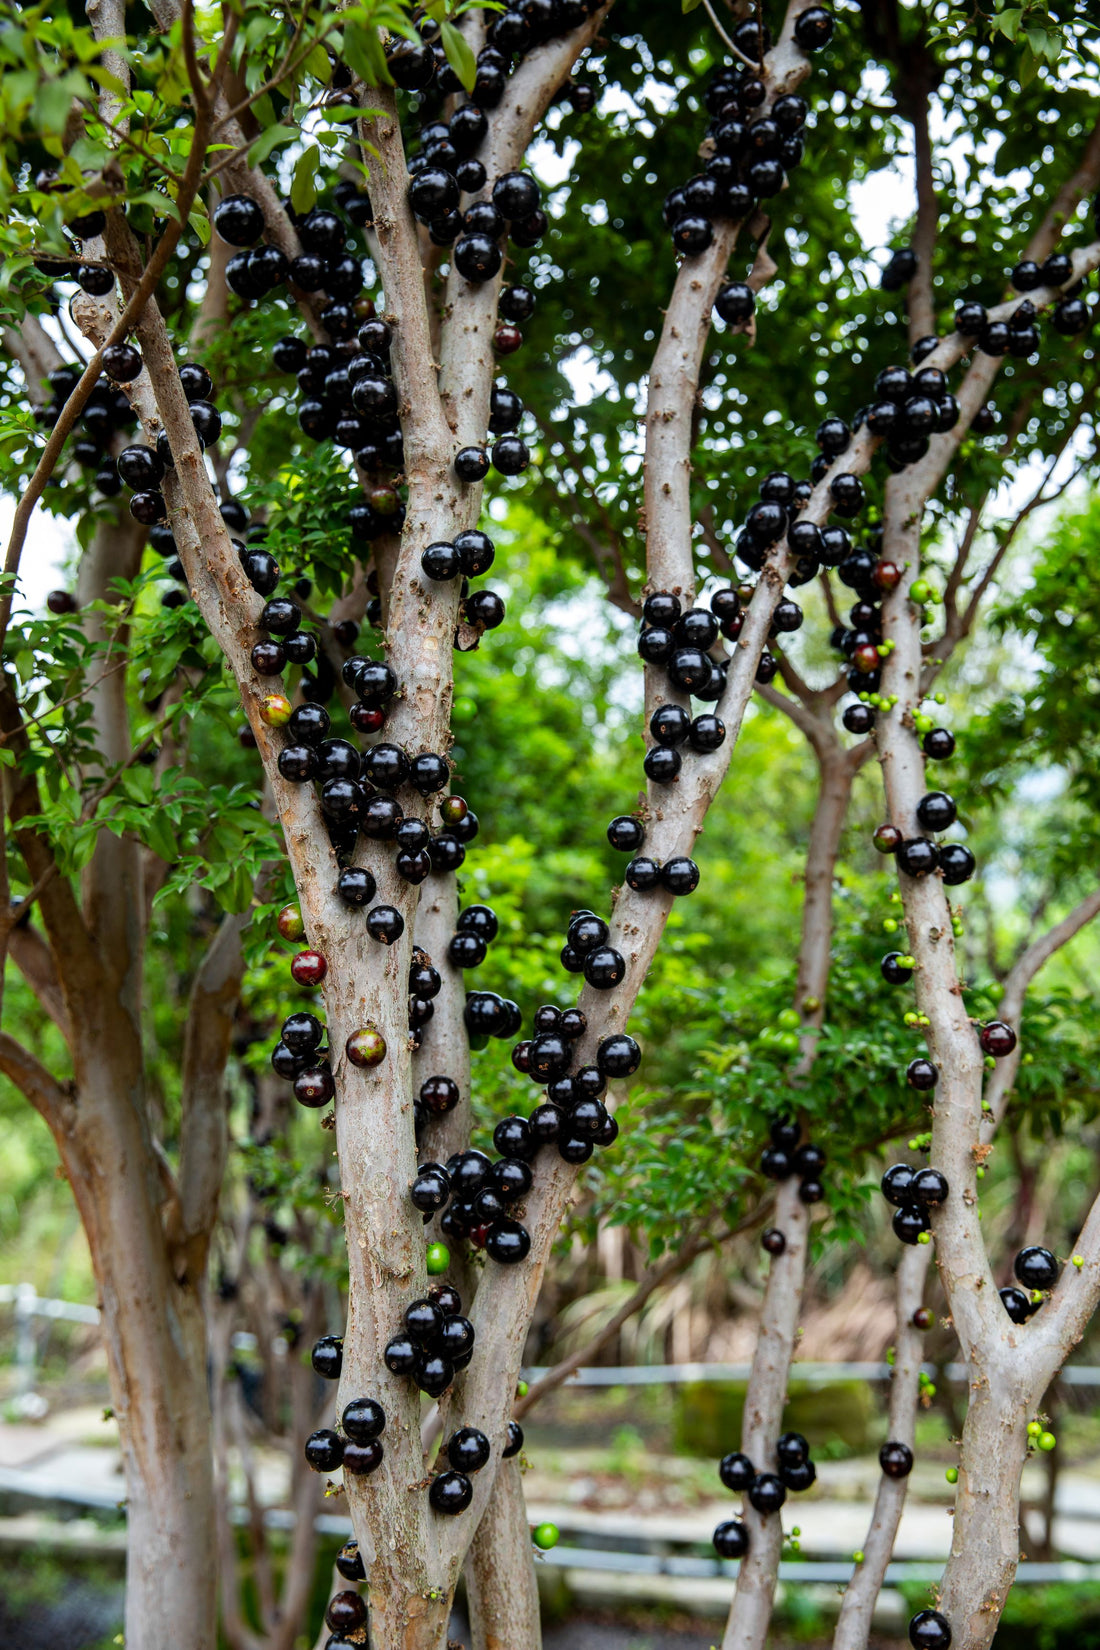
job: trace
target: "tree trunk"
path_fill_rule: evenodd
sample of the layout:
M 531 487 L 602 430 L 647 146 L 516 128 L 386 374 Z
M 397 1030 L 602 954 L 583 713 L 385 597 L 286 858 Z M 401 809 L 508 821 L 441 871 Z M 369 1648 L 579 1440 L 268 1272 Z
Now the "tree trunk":
M 972 1383 L 970 1405 L 964 1429 L 954 1516 L 952 1550 L 944 1575 L 939 1608 L 953 1627 L 952 1650 L 986 1650 L 993 1640 L 1019 1558 L 1019 1495 L 1021 1470 L 1027 1448 L 1028 1392 L 1018 1383 L 996 1375 L 987 1383 Z
M 470 1550 L 465 1570 L 472 1632 L 472 1650 L 541 1650 L 542 1641 L 539 1599 L 519 1461 L 511 1457 L 499 1468 L 493 1491 Z
M 168 1622 L 174 1650 L 212 1650 L 215 1643 L 215 1515 L 204 1315 L 197 1285 L 174 1275 L 161 1221 L 162 1187 L 157 1183 L 154 1151 L 144 1111 L 141 1052 L 124 1009 L 107 1016 L 100 1007 L 69 1003 L 75 1034 L 76 1101 L 64 1120 L 59 1145 L 87 1232 L 99 1291 L 112 1395 L 127 1489 L 128 1553 L 125 1635 L 127 1650 L 160 1650 Z

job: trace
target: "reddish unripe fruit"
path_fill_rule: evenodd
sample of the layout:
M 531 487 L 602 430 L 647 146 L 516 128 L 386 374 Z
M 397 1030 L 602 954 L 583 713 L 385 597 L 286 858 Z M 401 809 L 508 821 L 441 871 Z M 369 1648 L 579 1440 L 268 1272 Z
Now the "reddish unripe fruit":
M 884 823 L 877 828 L 873 836 L 873 844 L 880 853 L 894 853 L 900 845 L 902 840 L 902 833 L 898 828 L 888 823 Z
M 353 727 L 360 733 L 371 734 L 380 732 L 385 722 L 385 712 L 381 708 L 368 706 L 357 702 L 349 711 L 349 718 Z
M 901 581 L 902 571 L 895 563 L 889 560 L 880 560 L 876 565 L 872 574 L 873 580 L 877 587 L 885 592 L 893 591 Z
M 360 1476 L 366 1476 L 377 1470 L 383 1459 L 383 1446 L 379 1440 L 374 1440 L 364 1443 L 358 1443 L 351 1441 L 345 1442 L 342 1464 L 344 1472 Z
M 495 329 L 493 342 L 496 352 L 504 356 L 515 352 L 521 347 L 523 340 L 522 334 L 518 327 L 502 324 Z
M 473 1229 L 470 1234 L 470 1240 L 473 1245 L 480 1249 L 484 1248 L 487 1240 L 490 1229 L 490 1225 L 486 1223 L 479 1226 Z
M 1015 1049 L 1017 1042 L 1016 1031 L 1005 1022 L 994 1021 L 980 1028 L 979 1039 L 983 1053 L 998 1058 L 1006 1057 Z
M 462 797 L 456 796 L 446 797 L 441 803 L 440 808 L 441 818 L 445 824 L 452 825 L 457 824 L 466 818 L 469 811 L 468 805 Z
M 363 1625 L 367 1618 L 367 1606 L 362 1597 L 356 1592 L 345 1590 L 334 1595 L 326 1609 L 325 1620 L 332 1631 L 337 1633 L 353 1631 Z
M 531 1044 L 529 1040 L 520 1042 L 514 1046 L 511 1057 L 512 1063 L 515 1069 L 523 1074 L 530 1074 L 530 1056 Z
M 283 694 L 272 694 L 264 697 L 260 706 L 260 717 L 267 725 L 277 728 L 284 727 L 289 721 L 292 711 L 291 701 Z
M 285 939 L 293 941 L 300 940 L 305 933 L 304 922 L 300 908 L 296 903 L 285 905 L 280 911 L 277 918 L 278 931 Z
M 392 486 L 377 486 L 371 488 L 367 494 L 367 501 L 376 514 L 383 516 L 389 516 L 395 514 L 400 502 L 397 492 Z
M 311 988 L 321 984 L 327 973 L 327 961 L 321 953 L 311 950 L 300 952 L 291 962 L 291 971 L 294 981 L 304 987 Z
M 926 1330 L 932 1327 L 934 1323 L 934 1314 L 930 1308 L 920 1307 L 913 1312 L 911 1320 L 913 1326 L 919 1330 Z
M 385 1040 L 375 1027 L 366 1027 L 356 1031 L 348 1037 L 345 1047 L 348 1060 L 351 1064 L 361 1068 L 371 1068 L 379 1065 L 386 1056 L 387 1048 Z
M 864 643 L 855 649 L 852 656 L 852 662 L 859 671 L 864 674 L 869 674 L 878 669 L 880 664 L 880 659 L 877 647 L 871 643 Z

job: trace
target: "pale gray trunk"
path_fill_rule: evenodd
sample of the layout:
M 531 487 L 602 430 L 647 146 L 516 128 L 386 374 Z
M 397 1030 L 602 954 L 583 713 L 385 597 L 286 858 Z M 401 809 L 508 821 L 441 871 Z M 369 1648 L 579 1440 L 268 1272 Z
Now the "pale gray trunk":
M 490 1499 L 469 1552 L 465 1569 L 472 1633 L 472 1650 L 541 1650 L 542 1640 L 538 1590 L 519 1461 L 512 1457 L 499 1468 Z

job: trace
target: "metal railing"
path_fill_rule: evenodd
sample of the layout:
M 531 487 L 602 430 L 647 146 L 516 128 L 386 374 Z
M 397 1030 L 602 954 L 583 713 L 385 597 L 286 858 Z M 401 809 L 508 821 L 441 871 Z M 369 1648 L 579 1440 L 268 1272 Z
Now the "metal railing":
M 17 1392 L 33 1392 L 37 1357 L 36 1338 L 33 1327 L 35 1318 L 70 1321 L 95 1327 L 101 1320 L 97 1307 L 40 1296 L 31 1283 L 13 1285 L 0 1285 L 0 1307 L 8 1303 L 14 1307 L 16 1337 Z M 592 1366 L 574 1371 L 564 1386 L 602 1387 L 681 1384 L 699 1382 L 743 1382 L 748 1380 L 751 1366 L 747 1363 L 689 1363 L 624 1366 Z M 845 1380 L 880 1382 L 890 1379 L 893 1367 L 884 1361 L 850 1361 L 842 1362 L 795 1362 L 791 1367 L 791 1379 L 817 1386 Z M 1070 1366 L 1063 1369 L 1059 1378 L 1067 1386 L 1100 1388 L 1100 1366 Z M 931 1364 L 923 1366 L 929 1376 L 940 1374 L 953 1382 L 964 1383 L 969 1379 L 966 1365 L 954 1362 L 939 1371 Z M 549 1366 L 533 1366 L 524 1370 L 525 1378 L 534 1382 L 551 1372 Z M 234 1347 L 254 1347 L 256 1337 L 242 1332 L 234 1337 Z

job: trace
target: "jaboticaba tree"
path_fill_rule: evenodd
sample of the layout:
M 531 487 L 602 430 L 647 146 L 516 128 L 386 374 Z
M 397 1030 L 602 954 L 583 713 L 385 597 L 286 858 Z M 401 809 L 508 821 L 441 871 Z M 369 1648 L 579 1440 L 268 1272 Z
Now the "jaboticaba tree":
M 463 1569 L 475 1643 L 538 1650 L 534 1556 L 558 1531 L 526 1523 L 521 1416 L 576 1365 L 567 1358 L 533 1389 L 520 1374 L 556 1238 L 618 1218 L 658 1256 L 592 1357 L 654 1290 L 739 1235 L 768 1257 L 741 1437 L 725 1440 L 717 1475 L 741 1508 L 714 1530 L 715 1566 L 735 1580 L 724 1650 L 764 1650 L 790 1498 L 818 1480 L 810 1441 L 783 1418 L 811 1245 L 865 1217 L 860 1185 L 879 1183 L 897 1239 L 897 1344 L 875 1517 L 840 1604 L 838 1650 L 864 1650 L 912 1470 L 925 1332 L 968 1367 L 951 1555 L 940 1586 L 908 1623 L 914 1650 L 988 1647 L 1015 1571 L 1020 1473 L 1029 1450 L 1054 1447 L 1040 1405 L 1100 1297 L 1100 1232 L 1091 1214 L 1076 1238 L 982 1230 L 978 1191 L 1028 1049 L 1023 999 L 1034 973 L 1100 909 L 1066 874 L 1052 900 L 1074 908 L 1022 952 L 998 989 L 975 986 L 963 899 L 983 870 L 981 821 L 991 799 L 948 663 L 974 629 L 1018 526 L 1049 492 L 1004 521 L 1005 480 L 1088 465 L 1099 138 L 1085 22 L 969 17 L 947 31 L 917 7 L 759 6 L 665 14 L 628 0 L 512 0 L 497 9 L 373 1 L 290 12 L 96 0 L 86 22 L 45 10 L 3 24 L 4 480 L 18 498 L 0 600 L 8 954 L 68 1051 L 62 1077 L 5 1031 L 0 1066 L 47 1118 L 91 1241 L 127 1483 L 129 1648 L 214 1646 L 218 1573 L 228 1641 L 259 1645 L 241 1610 L 217 1361 L 256 1225 L 301 1309 L 282 1323 L 296 1378 L 293 1553 L 262 1607 L 269 1650 L 308 1634 L 315 1480 L 352 1523 L 325 1613 L 328 1649 L 443 1650 Z M 722 792 L 753 698 L 805 735 L 817 783 L 789 962 L 729 1001 L 726 958 L 682 999 L 706 1026 L 652 1039 L 666 919 L 725 925 Z M 608 637 L 606 679 L 570 750 L 574 769 L 608 705 L 645 705 L 606 812 L 570 822 L 557 863 L 576 862 L 536 913 L 478 869 L 523 835 L 499 826 L 529 758 L 490 691 L 529 668 L 537 717 L 567 659 L 603 671 L 602 637 L 561 635 L 600 587 L 637 628 Z M 852 966 L 832 898 L 854 786 L 877 756 L 883 793 L 853 849 L 888 913 Z M 339 1290 L 310 1293 L 306 1198 L 290 1199 L 301 1256 L 269 1207 L 305 1161 L 344 1223 Z M 16 593 L 38 504 L 74 524 L 75 574 L 35 615 Z M 851 193 L 869 166 L 913 152 L 915 200 L 896 179 L 881 254 L 858 236 Z M 144 996 L 167 956 L 190 996 L 169 1098 Z M 244 1220 L 228 1218 L 228 1063 L 253 1098 Z M 1082 738 L 1041 755 L 1064 774 L 1088 765 Z M 1039 123 L 1058 130 L 1056 157 L 1033 143 Z M 943 1299 L 925 1304 L 933 1254 Z

